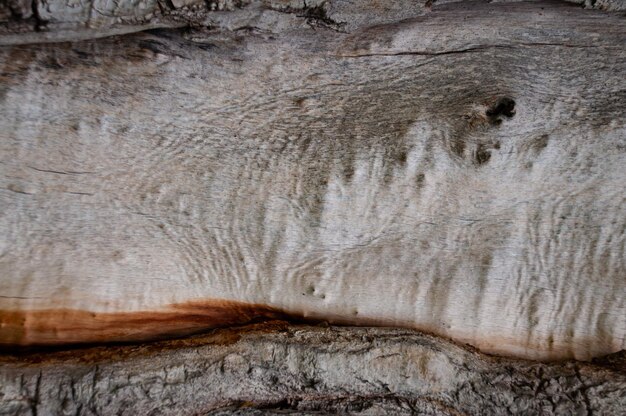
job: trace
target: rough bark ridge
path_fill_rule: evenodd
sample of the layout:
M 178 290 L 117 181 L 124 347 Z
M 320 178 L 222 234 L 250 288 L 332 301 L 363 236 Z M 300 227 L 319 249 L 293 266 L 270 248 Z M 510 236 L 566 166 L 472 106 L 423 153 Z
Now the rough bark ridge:
M 397 0 L 385 2 L 367 1 L 354 2 L 346 0 L 123 0 L 116 1 L 101 0 L 6 0 L 0 3 L 0 43 L 24 43 L 86 39 L 135 32 L 148 29 L 161 28 L 188 27 L 232 30 L 243 23 L 252 26 L 259 22 L 268 26 L 302 24 L 342 31 L 352 31 L 359 27 L 401 20 L 430 12 L 433 6 L 464 1 L 460 0 Z M 626 2 L 622 0 L 565 0 L 584 7 L 608 11 L 626 11 Z M 277 18 L 270 16 L 274 13 L 291 14 L 292 18 Z M 514 2 L 519 0 L 500 0 L 497 2 Z
M 551 2 L 507 3 L 446 3 L 423 15 L 349 30 L 332 27 L 327 14 L 307 12 L 306 16 L 265 9 L 254 22 L 225 12 L 221 16 L 232 28 L 163 30 L 74 43 L 10 46 L 0 50 L 0 225 L 0 343 L 18 345 L 153 339 L 266 317 L 291 316 L 345 323 L 413 327 L 471 344 L 487 352 L 539 359 L 589 358 L 619 351 L 626 346 L 626 219 L 623 214 L 626 179 L 626 77 L 626 24 L 622 15 Z
M 491 357 L 435 337 L 408 330 L 373 328 L 323 328 L 270 323 L 248 328 L 218 330 L 205 336 L 138 346 L 104 347 L 73 351 L 0 358 L 0 414 L 49 415 L 71 414 L 92 415 L 207 415 L 230 414 L 252 415 L 265 414 L 358 414 L 489 415 L 493 414 L 564 415 L 590 414 L 621 415 L 626 407 L 626 375 L 600 366 L 573 362 L 551 365 Z

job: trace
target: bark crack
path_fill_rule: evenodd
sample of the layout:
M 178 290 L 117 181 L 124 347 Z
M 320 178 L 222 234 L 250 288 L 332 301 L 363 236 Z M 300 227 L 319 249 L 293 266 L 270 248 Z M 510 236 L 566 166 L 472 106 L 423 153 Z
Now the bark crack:
M 47 21 L 43 20 L 40 15 L 39 10 L 38 0 L 32 0 L 31 4 L 32 14 L 33 17 L 35 21 L 34 24 L 34 30 L 35 32 L 39 32 L 43 30 L 47 23 Z
M 513 49 L 521 47 L 550 46 L 572 48 L 600 48 L 604 46 L 592 45 L 581 45 L 561 43 L 513 43 L 509 44 L 481 45 L 461 49 L 438 51 L 409 51 L 370 53 L 348 54 L 341 54 L 335 55 L 335 57 L 344 58 L 360 58 L 365 57 L 388 56 L 436 56 L 462 54 L 478 52 L 493 49 Z
M 320 4 L 313 6 L 308 5 L 305 0 L 303 8 L 295 8 L 290 6 L 282 8 L 272 7 L 270 5 L 270 10 L 288 14 L 295 14 L 297 17 L 306 19 L 308 25 L 313 28 L 317 28 L 318 27 L 332 30 L 341 33 L 347 33 L 344 28 L 347 22 L 340 22 L 336 21 L 329 16 L 326 9 L 326 1 Z
M 484 46 L 480 46 L 461 49 L 435 52 L 425 51 L 408 51 L 390 52 L 386 53 L 382 52 L 378 53 L 374 52 L 373 53 L 351 54 L 345 54 L 335 55 L 336 57 L 343 58 L 360 58 L 365 57 L 388 56 L 390 57 L 395 56 L 435 56 L 459 54 L 470 53 L 492 48 L 511 48 L 514 46 L 508 45 L 488 45 Z

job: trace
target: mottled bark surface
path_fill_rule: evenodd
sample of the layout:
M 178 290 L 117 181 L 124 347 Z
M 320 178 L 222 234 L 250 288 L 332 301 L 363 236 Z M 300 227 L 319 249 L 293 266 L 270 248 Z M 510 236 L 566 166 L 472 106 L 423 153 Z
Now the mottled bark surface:
M 545 364 L 491 357 L 441 339 L 409 330 L 369 328 L 291 326 L 283 323 L 270 323 L 246 328 L 218 330 L 208 335 L 139 346 L 102 347 L 55 353 L 35 353 L 18 357 L 0 356 L 0 414 L 49 415 L 143 415 L 290 414 L 363 414 L 489 415 L 493 414 L 564 415 L 622 415 L 626 405 L 626 374 L 597 365 L 573 362 Z

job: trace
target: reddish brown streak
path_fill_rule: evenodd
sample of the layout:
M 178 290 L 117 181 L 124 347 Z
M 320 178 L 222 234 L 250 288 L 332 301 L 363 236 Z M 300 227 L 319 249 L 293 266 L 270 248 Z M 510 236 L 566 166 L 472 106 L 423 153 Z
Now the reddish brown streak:
M 570 344 L 555 346 L 520 344 L 514 339 L 487 336 L 477 339 L 452 338 L 440 328 L 428 325 L 416 325 L 363 317 L 346 317 L 323 314 L 307 315 L 286 312 L 266 305 L 219 299 L 209 299 L 169 305 L 161 310 L 130 312 L 94 312 L 71 309 L 54 309 L 23 311 L 0 310 L 0 352 L 18 352 L 40 347 L 64 347 L 80 344 L 97 344 L 127 342 L 144 342 L 176 338 L 200 333 L 212 329 L 275 320 L 297 323 L 313 323 L 326 322 L 337 325 L 401 327 L 420 331 L 460 343 L 471 342 L 472 346 L 483 352 L 499 355 L 511 355 L 511 348 L 544 349 L 550 353 L 541 360 L 559 360 L 573 358 Z M 592 340 L 581 340 L 582 346 Z
M 104 313 L 70 309 L 55 309 L 24 311 L 14 311 L 0 310 L 0 346 L 6 347 L 29 346 L 48 346 L 84 343 L 127 342 L 143 341 L 188 335 L 212 328 L 236 325 L 263 320 L 280 319 L 290 319 L 287 314 L 267 306 L 227 300 L 212 299 L 204 301 L 193 301 L 173 305 L 158 311 L 122 312 Z

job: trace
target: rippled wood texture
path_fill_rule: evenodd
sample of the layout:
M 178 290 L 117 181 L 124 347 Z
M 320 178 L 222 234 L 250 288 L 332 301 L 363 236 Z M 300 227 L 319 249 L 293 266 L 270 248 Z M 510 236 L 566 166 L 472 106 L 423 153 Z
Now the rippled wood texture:
M 471 344 L 487 352 L 537 359 L 587 359 L 626 348 L 625 123 L 626 24 L 622 16 L 552 2 L 542 3 L 444 4 L 413 18 L 352 28 L 306 24 L 307 19 L 269 9 L 257 26 L 159 31 L 76 43 L 6 46 L 0 50 L 0 344 L 17 345 L 150 339 L 276 315 L 357 324 L 376 324 L 417 328 Z

